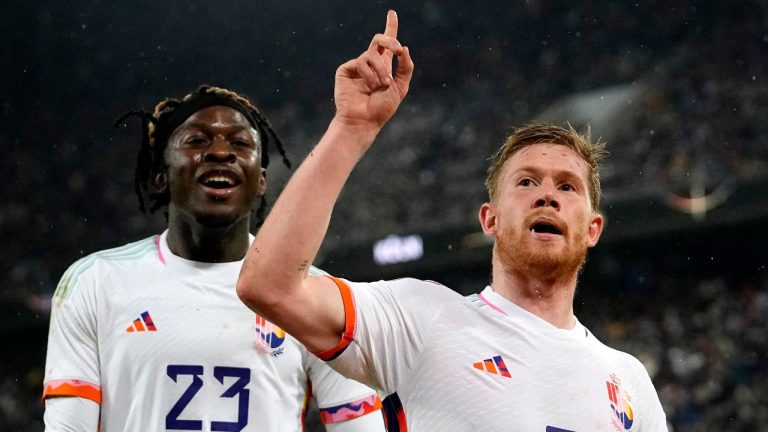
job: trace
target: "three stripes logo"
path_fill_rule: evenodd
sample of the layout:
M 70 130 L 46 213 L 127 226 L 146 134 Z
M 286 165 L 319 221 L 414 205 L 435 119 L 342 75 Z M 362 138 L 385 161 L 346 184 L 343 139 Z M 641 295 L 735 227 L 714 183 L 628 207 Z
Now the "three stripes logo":
M 137 318 L 127 327 L 126 332 L 130 333 L 131 332 L 158 331 L 148 311 L 144 311 L 139 318 Z
M 483 360 L 479 362 L 473 363 L 473 367 L 477 369 L 491 374 L 495 374 L 500 375 L 507 378 L 512 378 L 501 356 L 495 356 L 492 358 Z

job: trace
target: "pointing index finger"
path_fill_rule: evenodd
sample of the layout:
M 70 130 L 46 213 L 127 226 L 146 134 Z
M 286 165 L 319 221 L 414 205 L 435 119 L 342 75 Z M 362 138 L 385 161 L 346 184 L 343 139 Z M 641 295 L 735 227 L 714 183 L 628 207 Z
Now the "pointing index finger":
M 387 14 L 386 26 L 384 34 L 391 37 L 396 38 L 398 30 L 398 18 L 397 13 L 393 10 L 389 10 Z

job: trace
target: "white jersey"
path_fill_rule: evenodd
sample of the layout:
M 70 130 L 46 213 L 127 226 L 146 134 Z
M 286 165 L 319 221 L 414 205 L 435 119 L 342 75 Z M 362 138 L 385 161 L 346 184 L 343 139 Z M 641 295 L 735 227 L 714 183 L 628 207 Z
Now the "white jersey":
M 578 322 L 572 330 L 559 329 L 497 294 L 488 286 L 482 293 L 463 297 L 438 283 L 409 279 L 368 283 L 353 283 L 333 278 L 341 290 L 346 306 L 348 344 L 326 356 L 332 366 L 343 374 L 375 387 L 382 396 L 388 431 L 422 431 L 619 432 L 655 432 L 667 430 L 665 415 L 648 373 L 640 362 L 631 355 L 606 347 Z
M 259 317 L 243 305 L 236 295 L 235 286 L 242 262 L 214 264 L 189 261 L 171 254 L 164 234 L 94 254 L 77 261 L 65 273 L 54 295 L 44 382 L 44 397 L 79 396 L 100 404 L 100 431 L 300 431 L 303 427 L 303 416 L 310 394 L 316 395 L 324 424 L 338 422 L 377 411 L 382 404 L 373 390 L 339 375 L 279 328 Z

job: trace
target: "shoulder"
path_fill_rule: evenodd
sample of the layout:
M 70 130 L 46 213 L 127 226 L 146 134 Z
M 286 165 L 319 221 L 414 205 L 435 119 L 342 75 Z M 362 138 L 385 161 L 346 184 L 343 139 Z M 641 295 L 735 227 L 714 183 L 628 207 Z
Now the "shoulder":
M 595 337 L 596 336 L 589 330 L 589 334 L 597 348 L 612 358 L 612 363 L 621 365 L 624 370 L 636 376 L 641 376 L 645 378 L 650 378 L 646 367 L 637 357 L 627 352 L 608 346 Z
M 461 302 L 464 297 L 449 288 L 437 282 L 412 278 L 400 278 L 402 279 L 384 280 L 368 283 L 351 283 L 351 286 L 357 291 L 374 291 L 389 292 L 397 295 L 420 300 L 429 299 L 439 301 L 454 301 Z
M 86 256 L 76 261 L 66 270 L 58 284 L 53 299 L 63 299 L 72 293 L 74 287 L 90 278 L 98 278 L 120 269 L 132 270 L 137 266 L 141 266 L 154 260 L 159 262 L 158 255 L 157 235 L 121 246 L 96 252 Z

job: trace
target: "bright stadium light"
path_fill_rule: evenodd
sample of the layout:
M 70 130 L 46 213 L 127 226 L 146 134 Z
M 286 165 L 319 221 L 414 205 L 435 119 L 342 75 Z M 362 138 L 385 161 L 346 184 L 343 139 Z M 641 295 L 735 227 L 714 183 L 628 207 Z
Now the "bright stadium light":
M 423 246 L 423 239 L 418 235 L 400 236 L 394 235 L 390 235 L 385 238 L 374 243 L 373 250 L 373 257 L 375 262 L 379 265 L 385 265 L 413 261 L 417 260 L 422 258 L 424 253 Z

